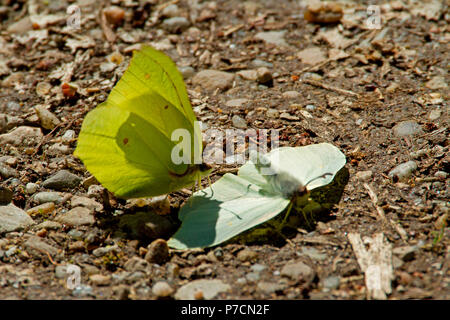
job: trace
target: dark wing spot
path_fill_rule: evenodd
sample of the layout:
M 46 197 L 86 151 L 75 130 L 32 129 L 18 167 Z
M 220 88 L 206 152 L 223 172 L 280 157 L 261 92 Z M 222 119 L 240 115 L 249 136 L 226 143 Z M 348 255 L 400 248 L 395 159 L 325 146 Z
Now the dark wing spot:
M 168 105 L 167 105 L 163 107 L 165 108 L 163 109 L 168 109 Z
M 148 80 L 150 78 L 150 74 L 147 73 L 143 76 Z
M 128 138 L 124 138 L 123 140 L 123 144 L 126 145 L 128 142 L 129 141 Z

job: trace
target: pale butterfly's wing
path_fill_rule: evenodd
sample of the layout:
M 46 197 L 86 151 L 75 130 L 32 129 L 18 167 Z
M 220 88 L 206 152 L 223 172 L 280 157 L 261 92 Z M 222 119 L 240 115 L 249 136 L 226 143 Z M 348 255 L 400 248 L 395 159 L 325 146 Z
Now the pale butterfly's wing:
M 195 193 L 180 210 L 179 217 L 182 222 L 182 226 L 168 242 L 169 246 L 178 249 L 199 248 L 217 245 L 249 229 L 265 222 L 276 216 L 286 208 L 290 201 L 278 195 L 268 196 L 260 192 L 261 188 L 238 176 L 226 173 L 223 177 L 209 187 Z

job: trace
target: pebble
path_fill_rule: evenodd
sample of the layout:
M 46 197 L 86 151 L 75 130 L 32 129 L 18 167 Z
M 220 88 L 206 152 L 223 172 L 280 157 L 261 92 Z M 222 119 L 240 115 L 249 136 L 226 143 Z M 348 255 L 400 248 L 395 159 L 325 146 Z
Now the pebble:
M 270 294 L 274 293 L 281 292 L 285 289 L 286 289 L 286 285 L 278 283 L 275 283 L 262 281 L 258 283 L 257 288 L 260 291 L 265 294 Z
M 75 139 L 76 134 L 74 130 L 68 129 L 70 130 L 68 130 L 63 134 L 61 138 L 62 138 L 63 141 L 68 142 L 73 141 L 71 140 Z
M 238 108 L 239 108 L 246 104 L 250 100 L 243 98 L 239 99 L 235 99 L 227 101 L 225 104 L 227 107 Z
M 175 294 L 175 299 L 180 300 L 194 300 L 196 293 L 201 292 L 204 299 L 208 300 L 210 299 L 214 299 L 219 293 L 227 291 L 231 289 L 229 285 L 224 283 L 218 279 L 211 280 L 207 279 L 201 279 L 199 280 L 195 280 L 179 288 Z
M 63 198 L 58 192 L 40 192 L 35 194 L 34 193 L 33 200 L 39 204 L 50 202 L 53 202 L 57 204 L 61 202 Z
M 289 278 L 295 281 L 297 281 L 301 279 L 303 280 L 310 281 L 314 277 L 315 273 L 313 269 L 307 265 L 302 262 L 296 262 L 292 263 L 289 263 L 284 266 L 281 270 L 281 275 Z
M 91 286 L 82 284 L 73 289 L 71 293 L 72 295 L 72 296 L 80 298 L 89 296 L 93 296 L 93 290 Z
M 155 240 L 147 247 L 148 251 L 145 256 L 145 260 L 149 262 L 150 263 L 155 263 L 161 265 L 168 261 L 170 257 L 169 253 L 169 249 L 166 241 L 162 239 L 159 239 Z
M 13 193 L 12 190 L 6 187 L 0 186 L 0 206 L 9 205 L 7 204 L 11 203 L 13 197 Z
M 210 90 L 215 90 L 217 89 L 224 90 L 228 89 L 232 87 L 235 75 L 231 73 L 211 69 L 207 70 L 203 70 L 197 73 L 192 79 L 192 83 L 195 85 L 199 85 L 205 89 Z
M 328 257 L 327 254 L 321 253 L 315 248 L 313 247 L 302 247 L 300 252 L 298 254 L 307 256 L 314 260 L 321 261 L 325 260 Z
M 183 67 L 178 67 L 178 68 L 184 79 L 188 79 L 195 75 L 195 69 L 193 67 L 189 66 L 181 66 Z
M 61 122 L 53 113 L 49 111 L 45 105 L 35 105 L 34 109 L 40 121 L 41 127 L 48 130 L 51 130 L 61 123 Z
M 297 121 L 301 119 L 297 116 L 291 115 L 291 114 L 287 112 L 284 112 L 280 114 L 280 119 L 283 119 L 293 121 Z M 302 110 L 305 112 L 307 111 Z
M 322 283 L 323 288 L 330 290 L 336 289 L 339 287 L 340 283 L 340 277 L 338 276 L 329 276 L 323 280 Z
M 272 68 L 273 68 L 273 64 L 269 62 L 264 61 L 259 59 L 255 59 L 251 61 L 251 66 L 255 68 L 263 67 Z
M 282 94 L 282 96 L 283 98 L 288 99 L 295 99 L 301 96 L 301 94 L 297 91 L 287 91 Z
M 287 44 L 284 38 L 284 34 L 286 33 L 286 30 L 282 30 L 280 31 L 274 31 L 260 32 L 255 35 L 256 40 L 257 39 L 262 40 L 267 43 L 272 44 L 279 46 L 287 46 Z
M 257 70 L 242 70 L 236 73 L 236 74 L 242 78 L 246 80 L 256 81 L 258 79 L 258 75 Z
M 22 147 L 26 146 L 29 147 L 37 145 L 43 138 L 43 134 L 40 128 L 31 127 L 25 126 L 20 126 L 11 132 L 0 135 L 0 145 L 4 145 L 9 144 L 18 147 Z
M 71 199 L 71 206 L 72 208 L 80 206 L 83 207 L 90 209 L 90 210 L 99 212 L 103 210 L 103 205 L 93 199 L 87 197 L 79 196 L 73 196 Z
M 243 262 L 255 260 L 258 258 L 258 253 L 254 251 L 247 249 L 242 249 L 244 250 L 239 251 L 237 255 L 237 259 Z
M 125 262 L 124 267 L 125 270 L 131 272 L 135 272 L 140 271 L 145 272 L 149 267 L 150 266 L 148 262 L 145 260 L 136 256 L 133 257 Z
M 170 4 L 161 11 L 161 15 L 164 17 L 168 17 L 170 18 L 174 17 L 179 16 L 180 12 L 179 7 L 175 4 Z
M 364 182 L 371 180 L 372 176 L 373 176 L 373 172 L 370 170 L 366 170 L 368 171 L 360 171 L 356 173 L 356 176 L 359 181 Z
M 280 114 L 278 110 L 271 108 L 266 111 L 266 116 L 269 118 L 275 119 L 279 117 Z
M 120 251 L 120 249 L 118 245 L 113 245 L 111 246 L 101 247 L 97 248 L 92 251 L 92 254 L 97 257 L 101 257 L 107 254 L 112 253 L 119 253 Z
M 260 279 L 260 273 L 256 272 L 250 272 L 248 273 L 247 273 L 245 277 L 247 281 L 252 282 L 258 282 Z
M 169 296 L 173 294 L 174 290 L 167 282 L 163 281 L 159 281 L 155 283 L 152 288 L 152 293 L 156 296 L 160 298 L 168 297 Z
M 272 74 L 270 70 L 266 67 L 261 67 L 256 70 L 257 74 L 257 80 L 259 84 L 270 84 L 272 81 Z
M 396 136 L 401 137 L 418 134 L 422 134 L 423 132 L 422 128 L 421 127 L 417 122 L 410 120 L 406 121 L 403 121 L 395 125 L 392 130 Z
M 67 269 L 68 266 L 66 265 L 58 265 L 55 267 L 54 274 L 55 272 L 55 277 L 59 279 L 64 279 L 68 276 Z
M 251 270 L 258 273 L 263 271 L 263 270 L 267 269 L 267 267 L 263 265 L 259 264 L 255 264 L 250 267 Z
M 115 63 L 107 61 L 100 64 L 99 68 L 102 73 L 108 73 L 113 71 L 117 66 Z
M 71 226 L 91 225 L 95 224 L 95 220 L 91 210 L 81 207 L 77 207 L 72 209 L 66 213 L 61 213 L 56 216 L 55 221 Z
M 106 18 L 109 23 L 116 26 L 122 24 L 123 21 L 125 17 L 125 10 L 118 6 L 111 6 L 104 9 L 103 10 L 104 14 Z
M 39 229 L 56 230 L 62 228 L 62 225 L 59 223 L 54 221 L 48 220 L 45 221 L 35 226 L 34 229 L 39 230 Z
M 444 171 L 438 171 L 433 175 L 436 177 L 446 179 L 448 177 L 448 173 Z
M 45 150 L 45 154 L 49 156 L 55 157 L 58 156 L 71 154 L 73 150 L 68 146 L 64 144 L 60 143 L 54 143 Z
M 441 110 L 437 109 L 433 109 L 435 110 L 431 110 L 428 116 L 428 119 L 432 121 L 439 119 L 442 113 Z
M 0 234 L 7 232 L 18 231 L 28 227 L 35 223 L 31 217 L 23 210 L 15 206 L 11 202 L 11 204 L 0 206 Z
M 19 175 L 17 171 L 17 170 L 14 169 L 8 166 L 4 165 L 0 163 L 0 177 L 7 179 L 12 177 L 16 177 Z
M 41 257 L 43 253 L 48 253 L 52 256 L 55 256 L 58 252 L 58 250 L 54 247 L 50 245 L 43 241 L 40 237 L 36 236 L 31 236 L 24 244 L 25 248 L 32 254 L 36 257 Z
M 232 118 L 232 122 L 233 126 L 239 129 L 246 129 L 247 127 L 247 122 L 243 118 L 238 115 L 234 115 Z
M 74 174 L 66 170 L 61 170 L 42 183 L 42 187 L 55 190 L 71 189 L 74 188 L 79 185 L 82 180 L 81 178 Z
M 45 81 L 43 82 L 39 82 L 36 86 L 36 93 L 40 96 L 44 97 L 48 95 L 52 87 L 50 83 Z
M 316 109 L 316 106 L 309 104 L 305 106 L 305 109 L 309 111 L 312 111 Z
M 306 21 L 314 23 L 327 24 L 333 24 L 339 22 L 343 16 L 343 9 L 339 4 L 331 2 L 331 3 L 312 2 L 306 9 L 304 13 L 304 17 Z
M 302 61 L 302 63 L 303 63 L 311 65 L 314 65 L 324 61 L 327 59 L 326 55 L 322 50 L 321 48 L 317 47 L 310 47 L 312 48 L 307 48 L 297 53 L 296 57 Z
M 34 183 L 31 182 L 26 184 L 25 189 L 26 193 L 31 195 L 32 194 L 36 193 L 37 189 L 38 191 L 39 186 L 35 183 Z
M 446 80 L 444 76 L 436 76 L 432 78 L 432 79 L 425 83 L 425 86 L 430 89 L 435 90 L 440 89 L 444 89 L 448 87 L 447 81 Z
M 416 162 L 411 160 L 411 161 L 406 162 L 399 165 L 390 171 L 388 175 L 393 179 L 398 179 L 398 181 L 405 181 L 407 180 L 411 177 L 413 172 L 417 169 L 417 164 Z
M 162 28 L 166 30 L 171 33 L 176 33 L 181 32 L 189 28 L 190 24 L 189 20 L 188 20 L 184 17 L 173 17 L 171 18 L 165 19 L 162 24 Z
M 108 275 L 96 274 L 89 276 L 90 281 L 95 285 L 100 286 L 106 286 L 110 284 L 111 282 L 111 277 Z
M 42 215 L 47 216 L 47 215 L 55 210 L 55 204 L 52 202 L 48 202 L 44 203 L 29 209 L 26 211 L 28 215 L 33 216 Z

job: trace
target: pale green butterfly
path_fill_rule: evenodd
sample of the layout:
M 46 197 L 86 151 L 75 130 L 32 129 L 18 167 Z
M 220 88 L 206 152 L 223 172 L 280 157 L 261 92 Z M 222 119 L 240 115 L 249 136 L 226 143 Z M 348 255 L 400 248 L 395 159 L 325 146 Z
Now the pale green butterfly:
M 143 46 L 140 51 L 135 52 L 127 70 L 108 96 L 107 100 L 88 113 L 83 122 L 76 149 L 74 154 L 82 160 L 88 171 L 92 173 L 102 185 L 117 196 L 123 198 L 134 198 L 166 194 L 191 185 L 209 172 L 209 168 L 201 163 L 202 147 L 201 131 L 191 106 L 182 76 L 171 59 L 163 53 L 148 46 Z M 177 145 L 176 141 L 172 141 L 172 134 L 179 128 L 187 130 L 191 137 L 185 150 L 193 150 L 188 154 L 182 154 L 188 160 L 177 164 L 172 159 L 172 152 Z
M 336 147 L 327 143 L 321 143 L 302 147 L 283 147 L 275 149 L 264 156 L 265 164 L 258 161 L 249 161 L 240 168 L 237 175 L 227 173 L 220 179 L 209 187 L 196 192 L 179 211 L 179 218 L 182 222 L 181 227 L 168 242 L 169 246 L 178 249 L 183 249 L 215 246 L 247 230 L 274 218 L 291 204 L 302 206 L 308 199 L 308 191 L 324 186 L 332 182 L 336 174 L 346 163 L 345 155 Z M 263 174 L 264 168 L 271 169 Z

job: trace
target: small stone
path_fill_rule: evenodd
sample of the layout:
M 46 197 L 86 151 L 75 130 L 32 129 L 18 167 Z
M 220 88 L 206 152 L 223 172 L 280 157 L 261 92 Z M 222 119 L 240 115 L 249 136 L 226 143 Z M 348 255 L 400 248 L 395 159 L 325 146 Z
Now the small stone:
M 67 189 L 71 189 L 74 188 L 79 185 L 82 180 L 81 178 L 74 174 L 66 170 L 61 170 L 48 179 L 43 182 L 42 185 L 45 188 L 57 190 Z
M 61 123 L 61 122 L 53 113 L 49 111 L 45 105 L 38 105 L 34 107 L 34 109 L 40 121 L 42 129 L 43 128 L 49 130 L 51 130 Z
M 322 283 L 323 288 L 331 290 L 337 289 L 339 287 L 340 283 L 340 277 L 338 276 L 329 276 L 323 280 Z
M 90 209 L 91 211 L 95 211 L 99 212 L 103 210 L 103 205 L 93 199 L 87 197 L 77 196 L 73 196 L 71 199 L 71 206 L 72 208 L 80 206 L 83 207 Z
M 261 67 L 257 69 L 257 79 L 258 83 L 263 84 L 268 84 L 272 82 L 272 74 L 270 70 L 266 67 Z
M 44 254 L 48 253 L 52 256 L 55 256 L 58 252 L 58 250 L 54 247 L 50 245 L 43 241 L 40 237 L 36 236 L 31 236 L 24 244 L 25 248 L 32 254 L 36 257 L 39 257 Z
M 300 255 L 304 255 L 314 260 L 321 261 L 325 260 L 328 257 L 327 254 L 321 253 L 315 248 L 313 247 L 303 247 L 302 246 Z M 324 229 L 322 226 L 323 229 L 327 230 L 330 228 L 326 227 Z M 318 227 L 319 229 L 319 225 L 318 223 Z
M 228 107 L 237 108 L 239 108 L 246 104 L 250 100 L 243 98 L 241 99 L 235 99 L 227 101 L 225 105 Z
M 136 256 L 133 257 L 125 262 L 124 267 L 125 270 L 131 272 L 135 272 L 140 271 L 145 272 L 149 267 L 150 266 L 148 262 L 145 260 Z
M 255 260 L 259 257 L 258 256 L 257 252 L 248 249 L 244 249 L 240 251 L 239 251 L 237 255 L 238 260 L 242 261 L 242 262 Z
M 54 221 L 48 220 L 45 221 L 35 226 L 34 229 L 38 230 L 39 229 L 55 230 L 63 228 L 61 227 L 63 226 L 59 223 Z
M 442 113 L 441 110 L 437 109 L 435 109 L 431 111 L 430 112 L 428 116 L 428 119 L 432 121 L 439 119 Z
M 7 204 L 11 203 L 13 197 L 13 193 L 12 190 L 6 187 L 0 186 L 0 206 L 9 205 Z
M 192 83 L 195 85 L 199 85 L 205 89 L 210 90 L 214 90 L 218 89 L 223 90 L 229 89 L 233 84 L 234 78 L 234 74 L 226 72 L 214 70 L 210 69 L 211 70 L 203 70 L 197 73 L 192 79 Z
M 45 82 L 39 82 L 36 86 L 36 92 L 39 96 L 44 97 L 48 95 L 49 94 L 52 87 L 50 83 L 43 81 Z
M 90 296 L 93 296 L 93 288 L 87 285 L 81 284 L 71 291 L 72 296 L 79 298 Z
M 102 73 L 106 74 L 111 72 L 115 70 L 117 66 L 116 64 L 108 61 L 100 64 L 99 68 Z
M 264 61 L 259 59 L 255 59 L 251 61 L 251 66 L 255 68 L 263 67 L 272 68 L 273 68 L 273 64 L 269 62 Z
M 33 29 L 33 25 L 29 15 L 28 15 L 18 21 L 13 23 L 8 26 L 7 31 L 10 33 L 22 34 L 28 31 L 34 30 Z
M 278 118 L 280 114 L 278 110 L 271 108 L 266 111 L 266 115 L 267 117 L 272 119 L 276 119 Z
M 250 267 L 251 270 L 258 273 L 263 271 L 263 270 L 267 269 L 267 267 L 263 265 L 259 264 L 255 264 Z
M 239 129 L 246 129 L 247 127 L 247 123 L 243 118 L 238 115 L 234 115 L 232 118 L 232 122 L 233 126 Z
M 281 293 L 285 288 L 286 290 L 286 285 L 281 284 L 263 281 L 262 282 L 258 282 L 257 289 L 261 292 L 268 295 L 279 292 Z
M 262 40 L 267 43 L 272 44 L 279 46 L 287 46 L 287 44 L 284 39 L 284 34 L 286 33 L 286 29 L 281 31 L 276 31 L 260 32 L 255 35 L 256 40 L 257 39 Z
M 159 239 L 155 240 L 147 247 L 148 251 L 145 256 L 145 260 L 149 262 L 150 263 L 155 263 L 161 265 L 168 261 L 170 256 L 169 255 L 169 249 L 166 241 L 162 239 Z
M 31 195 L 32 194 L 36 193 L 36 190 L 37 192 L 39 186 L 35 183 L 31 183 L 31 182 L 26 184 L 25 189 L 26 193 Z
M 174 17 L 179 16 L 180 12 L 179 7 L 175 4 L 170 4 L 161 11 L 161 15 L 164 17 L 168 17 L 170 18 Z
M 0 206 L 0 234 L 7 232 L 18 231 L 28 227 L 35 223 L 32 218 L 28 216 L 26 212 L 10 203 L 11 204 Z
M 178 33 L 183 31 L 189 28 L 190 24 L 189 20 L 188 20 L 184 17 L 173 17 L 171 18 L 165 19 L 162 24 L 163 29 L 164 29 L 171 33 Z
M 106 18 L 109 23 L 116 26 L 121 25 L 125 17 L 125 10 L 117 6 L 111 6 L 104 9 L 103 8 L 103 12 Z
M 179 288 L 175 294 L 175 299 L 180 300 L 195 300 L 195 296 L 197 292 L 202 292 L 203 299 L 209 300 L 210 299 L 214 299 L 219 293 L 224 292 L 230 290 L 230 286 L 224 283 L 218 279 L 211 280 L 207 279 L 202 279 L 198 280 L 195 280 Z
M 163 281 L 159 281 L 153 285 L 152 289 L 152 293 L 156 296 L 160 298 L 168 297 L 169 296 L 173 294 L 174 290 L 167 282 Z
M 297 121 L 301 119 L 297 116 L 292 115 L 287 112 L 282 112 L 280 115 L 280 119 L 283 119 L 291 121 Z M 305 112 L 307 111 L 302 110 Z
M 70 129 L 66 131 L 62 136 L 63 137 L 61 137 L 64 142 L 70 142 L 74 139 L 75 139 L 76 134 L 74 130 L 73 130 Z
M 64 144 L 57 142 L 59 143 L 55 143 L 48 147 L 45 151 L 46 155 L 56 157 L 58 156 L 71 154 L 73 150 L 68 146 Z
M 64 279 L 70 275 L 68 274 L 67 271 L 68 266 L 66 265 L 57 265 L 54 272 L 57 279 Z
M 53 202 L 57 204 L 61 202 L 63 198 L 62 197 L 58 192 L 40 192 L 35 194 L 34 193 L 33 200 L 35 201 L 39 204 L 41 204 L 49 202 Z
M 297 91 L 287 91 L 282 94 L 282 96 L 283 98 L 288 99 L 295 99 L 300 97 L 302 95 Z
M 281 271 L 281 275 L 289 278 L 295 281 L 303 280 L 307 282 L 311 281 L 313 278 L 315 274 L 314 270 L 310 267 L 302 262 L 295 262 L 293 263 L 289 263 L 284 266 Z
M 120 251 L 120 247 L 117 245 L 113 245 L 111 246 L 101 247 L 97 248 L 92 251 L 92 254 L 97 257 L 101 257 L 107 254 L 114 253 L 119 253 Z
M 29 147 L 37 145 L 42 139 L 43 135 L 41 129 L 32 127 L 25 126 L 21 126 L 13 130 L 12 132 L 0 135 L 0 145 L 5 145 L 9 144 L 18 147 Z
M 432 78 L 432 79 L 425 83 L 425 86 L 430 89 L 435 90 L 440 89 L 444 89 L 448 87 L 447 81 L 446 80 L 444 76 L 436 76 Z
M 421 127 L 417 122 L 409 120 L 410 121 L 403 121 L 394 126 L 392 130 L 396 136 L 401 137 L 413 135 L 418 134 L 422 134 L 423 132 L 422 128 Z
M 56 216 L 55 221 L 71 226 L 92 225 L 95 223 L 95 220 L 91 210 L 81 207 L 77 207 L 72 209 L 66 213 L 61 213 Z
M 437 171 L 434 175 L 435 177 L 440 178 L 446 179 L 448 177 L 448 173 L 444 171 Z
M 183 66 L 178 68 L 184 79 L 188 79 L 195 75 L 195 69 L 190 66 Z
M 55 204 L 52 202 L 47 202 L 40 205 L 34 207 L 27 210 L 27 214 L 31 216 L 36 216 L 38 215 L 43 216 L 47 216 L 52 212 L 55 210 Z
M 95 285 L 100 286 L 106 286 L 110 284 L 111 282 L 111 277 L 107 275 L 96 274 L 89 276 L 90 281 Z
M 297 58 L 301 60 L 302 62 L 303 63 L 311 65 L 314 65 L 324 61 L 327 59 L 324 52 L 323 52 L 321 48 L 317 47 L 310 47 L 312 48 L 307 48 L 297 53 Z
M 390 171 L 388 175 L 394 180 L 399 181 L 406 181 L 411 177 L 413 172 L 418 169 L 417 168 L 417 163 L 414 161 L 408 161 L 408 162 L 400 164 Z
M 331 2 L 330 3 L 318 2 L 314 2 L 309 5 L 306 9 L 304 13 L 304 17 L 306 21 L 314 23 L 327 24 L 333 24 L 339 22 L 343 16 L 343 9 L 339 4 Z
M 68 248 L 70 252 L 83 252 L 87 249 L 86 248 L 85 242 L 80 240 L 81 241 L 76 241 L 70 244 Z
M 255 282 L 255 283 L 259 281 L 260 279 L 260 274 L 257 272 L 250 272 L 248 273 L 247 273 L 245 277 L 247 281 L 251 282 Z
M 238 72 L 237 71 L 237 75 L 246 80 L 256 81 L 258 78 L 257 70 L 242 70 Z
M 356 176 L 359 181 L 364 182 L 368 181 L 372 178 L 373 174 L 374 173 L 370 170 L 366 170 L 368 171 L 360 171 L 356 173 Z

